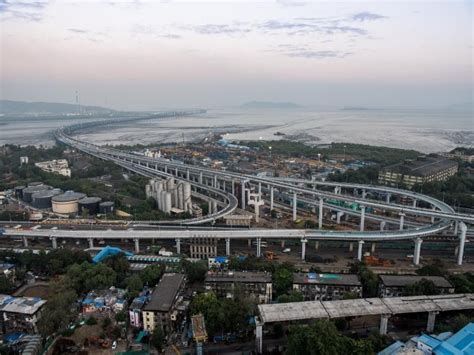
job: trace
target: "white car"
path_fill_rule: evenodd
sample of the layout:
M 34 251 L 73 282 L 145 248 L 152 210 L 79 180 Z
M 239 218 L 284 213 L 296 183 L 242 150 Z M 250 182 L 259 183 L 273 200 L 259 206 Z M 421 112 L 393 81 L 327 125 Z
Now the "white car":
M 290 253 L 291 252 L 291 248 L 285 248 L 285 250 L 284 248 L 282 252 L 285 253 Z
M 112 346 L 112 350 L 115 350 L 117 347 L 117 341 L 113 341 Z

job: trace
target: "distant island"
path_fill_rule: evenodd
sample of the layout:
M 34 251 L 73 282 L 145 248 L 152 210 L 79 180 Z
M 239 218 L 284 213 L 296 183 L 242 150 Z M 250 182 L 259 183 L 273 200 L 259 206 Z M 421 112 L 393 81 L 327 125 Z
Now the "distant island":
M 353 111 L 361 111 L 370 110 L 370 108 L 362 107 L 344 107 L 340 110 Z
M 97 106 L 91 106 L 62 103 L 40 102 L 31 102 L 7 100 L 0 100 L 0 114 L 7 115 L 40 115 L 53 114 L 57 115 L 80 114 L 112 113 L 117 111 L 111 109 Z
M 252 102 L 247 102 L 243 104 L 239 107 L 249 109 L 291 109 L 299 108 L 303 107 L 299 105 L 291 102 L 277 102 L 257 101 L 250 101 Z

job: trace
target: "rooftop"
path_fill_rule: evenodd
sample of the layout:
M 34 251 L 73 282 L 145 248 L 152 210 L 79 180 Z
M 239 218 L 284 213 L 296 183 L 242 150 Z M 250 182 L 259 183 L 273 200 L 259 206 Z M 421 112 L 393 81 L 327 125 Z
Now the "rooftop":
M 155 288 L 151 296 L 150 302 L 144 307 L 144 311 L 153 311 L 168 312 L 171 308 L 181 286 L 184 281 L 184 274 L 170 273 L 163 275 L 159 283 Z
M 355 274 L 329 274 L 307 273 L 294 273 L 294 279 L 293 283 L 300 284 L 317 284 L 340 285 L 344 285 L 361 286 L 358 276 Z
M 8 295 L 0 294 L 0 312 L 5 312 L 23 314 L 32 315 L 36 313 L 47 301 L 37 297 L 15 297 Z
M 437 173 L 440 171 L 457 166 L 457 162 L 447 159 L 443 157 L 424 156 L 414 160 L 405 161 L 404 163 L 395 164 L 382 169 L 382 171 L 388 171 L 398 173 L 405 175 L 418 176 L 429 176 Z
M 384 286 L 389 287 L 401 287 L 405 286 L 412 285 L 424 279 L 431 281 L 435 284 L 436 287 L 445 288 L 451 288 L 453 287 L 449 281 L 443 277 L 439 276 L 429 276 L 407 275 L 379 275 L 380 279 L 384 285 Z
M 251 283 L 268 283 L 272 281 L 272 276 L 270 273 L 262 272 L 257 272 L 235 271 L 228 271 L 226 272 L 208 272 L 206 276 L 205 282 L 228 282 Z

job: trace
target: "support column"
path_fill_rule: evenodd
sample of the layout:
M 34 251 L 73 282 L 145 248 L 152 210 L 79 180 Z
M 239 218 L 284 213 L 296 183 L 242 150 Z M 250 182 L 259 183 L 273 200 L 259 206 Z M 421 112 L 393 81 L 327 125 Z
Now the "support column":
M 226 255 L 229 256 L 230 256 L 230 238 L 226 238 Z
M 257 354 L 262 354 L 263 350 L 263 323 L 259 321 L 256 318 L 256 350 Z
M 460 222 L 459 225 L 460 232 L 459 241 L 459 249 L 457 263 L 460 267 L 462 265 L 464 252 L 465 243 L 466 239 L 467 227 L 465 223 L 464 222 Z
M 413 205 L 412 203 L 413 208 L 416 208 L 417 206 L 417 200 L 415 199 L 413 199 Z
M 52 244 L 52 248 L 55 249 L 57 249 L 57 238 L 55 237 L 51 237 Z
M 284 249 L 285 247 L 285 240 L 281 240 L 281 248 Z
M 199 174 L 199 183 L 202 184 L 203 184 L 203 174 L 201 171 Z
M 137 238 L 134 239 L 135 253 L 138 254 L 140 253 L 139 239 Z
M 245 210 L 246 204 L 245 181 L 243 180 L 241 180 L 241 208 Z
M 258 194 L 261 199 L 262 192 L 262 189 L 261 182 L 259 182 L 258 185 Z
M 399 213 L 400 217 L 400 222 L 399 229 L 402 230 L 404 229 L 404 221 L 405 213 L 401 212 Z
M 27 237 L 24 236 L 22 239 L 23 239 L 23 245 L 26 249 L 28 246 L 28 241 Z
M 389 192 L 386 196 L 386 202 L 387 204 L 390 203 L 391 198 L 391 194 Z
M 427 331 L 428 332 L 430 333 L 434 331 L 435 325 L 435 323 L 436 315 L 440 312 L 434 311 L 428 313 Z
M 307 239 L 302 239 L 301 242 L 302 249 L 301 254 L 301 259 L 304 260 L 305 260 L 306 247 Z
M 261 238 L 257 238 L 256 240 L 257 244 L 256 242 L 257 246 L 257 257 L 260 257 L 261 255 Z
M 319 200 L 319 207 L 318 224 L 318 228 L 321 229 L 322 229 L 323 225 L 323 200 L 321 197 Z
M 90 238 L 88 239 L 89 243 L 89 247 L 90 249 L 94 248 L 93 238 Z
M 415 241 L 415 246 L 413 260 L 414 265 L 419 265 L 420 259 L 421 249 L 421 245 L 423 241 L 421 238 L 416 238 Z
M 376 246 L 375 242 L 374 241 L 371 245 L 371 253 L 373 254 L 375 252 Z
M 181 254 L 181 239 L 177 238 L 176 241 L 176 250 L 177 254 Z
M 226 191 L 226 182 L 224 179 L 222 182 L 222 190 L 225 191 Z
M 388 324 L 388 320 L 390 316 L 391 315 L 386 314 L 382 314 L 381 317 L 380 322 L 380 326 L 379 331 L 380 335 L 385 335 L 387 334 Z
M 231 181 L 231 191 L 232 195 L 235 195 L 235 183 L 233 178 Z
M 190 178 L 190 172 L 188 168 L 186 171 L 186 178 L 189 182 Z
M 363 251 L 363 247 L 364 241 L 360 240 L 358 243 L 358 261 L 362 261 Z
M 454 226 L 454 234 L 458 234 L 459 222 L 460 221 L 455 221 Z
M 360 231 L 363 232 L 365 228 L 365 206 L 361 206 L 361 210 L 360 225 Z
M 213 186 L 214 188 L 218 188 L 217 184 L 218 185 L 217 175 L 215 175 L 214 178 Z
M 381 221 L 380 224 L 380 231 L 384 231 L 385 229 L 386 223 L 385 221 Z
M 175 176 L 178 177 L 178 168 L 176 168 L 175 171 Z
M 297 196 L 296 192 L 294 193 L 293 194 L 293 221 L 296 221 L 297 217 Z
M 168 173 L 168 169 L 167 165 L 165 165 L 164 170 L 165 173 Z
M 434 224 L 435 222 L 435 217 L 433 217 L 435 216 L 431 217 L 431 224 Z M 434 211 L 437 209 L 434 207 L 431 209 Z
M 366 191 L 364 188 L 362 191 L 362 199 L 366 199 Z
M 250 239 L 248 239 L 248 247 L 251 247 L 252 245 L 252 240 Z
M 353 252 L 353 242 L 350 242 L 349 245 L 349 252 Z
M 273 210 L 274 208 L 274 188 L 272 185 L 270 188 L 270 210 Z
M 319 242 L 319 241 L 315 241 L 315 250 L 319 250 L 319 245 L 320 247 Z
M 341 220 L 341 218 L 344 214 L 343 212 L 339 211 L 337 211 L 336 214 L 336 223 L 339 224 L 340 224 Z
M 454 255 L 457 256 L 459 252 L 459 245 L 456 245 L 454 251 Z

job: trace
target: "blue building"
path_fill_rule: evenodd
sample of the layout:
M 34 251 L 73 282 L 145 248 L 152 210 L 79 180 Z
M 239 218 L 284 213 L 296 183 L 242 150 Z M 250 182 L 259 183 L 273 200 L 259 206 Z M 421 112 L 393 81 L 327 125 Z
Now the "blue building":
M 474 354 L 474 323 L 470 323 L 455 334 L 449 333 L 442 333 L 438 335 L 431 335 L 423 334 L 418 337 L 414 337 L 405 343 L 398 341 L 390 345 L 390 346 L 378 353 L 378 355 L 394 355 L 410 353 L 417 353 L 443 355 L 470 355 Z

